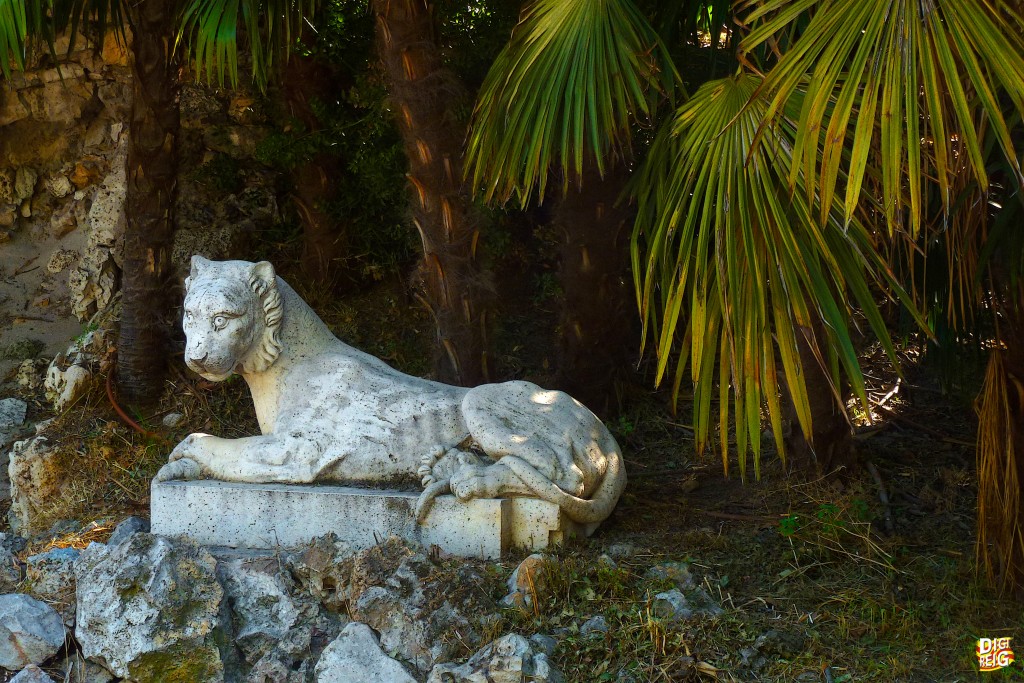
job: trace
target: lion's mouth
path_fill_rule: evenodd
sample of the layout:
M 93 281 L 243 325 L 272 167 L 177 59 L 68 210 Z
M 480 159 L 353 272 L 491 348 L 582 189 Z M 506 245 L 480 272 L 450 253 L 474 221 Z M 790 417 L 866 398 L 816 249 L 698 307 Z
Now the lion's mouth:
M 192 370 L 204 378 L 210 381 L 222 381 L 231 376 L 234 372 L 233 368 L 222 370 L 206 362 L 202 362 L 195 359 L 186 360 L 186 365 Z

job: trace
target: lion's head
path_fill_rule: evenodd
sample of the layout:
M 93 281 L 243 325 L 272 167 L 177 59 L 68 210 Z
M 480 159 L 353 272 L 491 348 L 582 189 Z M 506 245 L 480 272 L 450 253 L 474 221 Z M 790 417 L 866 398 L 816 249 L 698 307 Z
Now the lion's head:
M 197 255 L 192 258 L 190 275 L 186 278 L 183 327 L 187 338 L 185 358 L 188 367 L 210 381 L 222 381 L 234 373 L 258 373 L 266 370 L 277 360 L 282 348 L 279 338 L 282 315 L 282 305 L 272 265 L 268 262 L 252 263 L 240 261 L 213 262 Z

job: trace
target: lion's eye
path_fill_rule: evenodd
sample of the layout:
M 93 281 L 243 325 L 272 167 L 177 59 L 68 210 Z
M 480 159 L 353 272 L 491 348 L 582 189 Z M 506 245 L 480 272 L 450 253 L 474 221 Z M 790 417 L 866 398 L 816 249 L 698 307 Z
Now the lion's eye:
M 226 325 L 228 321 L 228 317 L 221 315 L 217 315 L 213 320 L 214 329 L 218 330 L 223 329 Z

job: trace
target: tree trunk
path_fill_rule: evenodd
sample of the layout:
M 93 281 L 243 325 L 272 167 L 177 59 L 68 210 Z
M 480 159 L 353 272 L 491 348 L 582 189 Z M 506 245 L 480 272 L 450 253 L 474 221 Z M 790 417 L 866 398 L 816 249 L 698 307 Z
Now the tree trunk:
M 1007 296 L 997 303 L 1003 321 L 997 336 L 1005 348 L 992 350 L 983 390 L 977 401 L 979 418 L 978 437 L 978 560 L 990 582 L 1012 597 L 1024 603 L 1024 464 L 1024 335 L 1024 287 L 1018 287 L 1015 297 L 1012 286 Z
M 291 171 L 293 190 L 292 198 L 297 207 L 303 230 L 303 245 L 301 259 L 301 270 L 306 277 L 319 284 L 329 284 L 344 288 L 354 280 L 347 262 L 349 255 L 348 231 L 327 210 L 327 205 L 337 197 L 337 177 L 343 172 L 340 160 L 335 156 L 321 152 L 311 159 L 298 163 Z M 283 95 L 290 115 L 300 121 L 307 132 L 315 132 L 324 128 L 310 104 L 314 98 L 325 102 L 332 95 L 331 91 L 343 87 L 334 71 L 317 59 L 299 55 L 292 55 L 285 66 L 285 77 L 283 81 Z
M 564 296 L 559 328 L 557 385 L 598 413 L 607 413 L 616 407 L 616 384 L 634 363 L 638 341 L 635 336 L 637 317 L 632 302 L 632 287 L 627 281 L 628 255 L 627 241 L 633 212 L 626 206 L 615 206 L 628 176 L 623 164 L 617 163 L 601 177 L 594 160 L 586 159 L 581 177 L 571 179 L 567 190 L 555 210 L 554 220 L 565 236 L 561 253 L 560 280 Z
M 125 404 L 143 407 L 154 404 L 161 394 L 167 367 L 168 341 L 170 329 L 171 254 L 177 167 L 177 140 L 179 125 L 177 62 L 174 52 L 174 34 L 177 3 L 172 0 L 148 0 L 128 5 L 129 20 L 133 33 L 133 92 L 127 161 L 126 226 L 122 288 L 122 314 L 118 352 L 117 386 Z
M 798 331 L 798 348 L 811 416 L 811 434 L 806 434 L 802 431 L 788 387 L 783 393 L 783 407 L 786 420 L 791 426 L 790 434 L 786 439 L 790 471 L 808 476 L 825 476 L 856 466 L 857 460 L 852 435 L 852 428 L 845 413 L 845 402 L 849 397 L 849 388 L 844 381 L 838 389 L 833 387 L 829 376 L 814 353 L 812 344 Z M 817 344 L 827 344 L 827 339 L 820 325 L 812 333 Z M 822 350 L 822 359 L 828 358 Z
M 374 0 L 378 48 L 386 72 L 390 97 L 409 162 L 408 176 L 412 191 L 412 219 L 422 241 L 423 258 L 416 277 L 423 301 L 434 317 L 437 336 L 435 374 L 438 380 L 470 387 L 488 379 L 487 340 L 488 289 L 476 259 L 479 229 L 462 182 L 462 145 L 466 129 L 457 116 L 458 105 L 467 101 L 466 94 L 454 73 L 443 65 L 435 36 L 432 7 L 423 0 Z

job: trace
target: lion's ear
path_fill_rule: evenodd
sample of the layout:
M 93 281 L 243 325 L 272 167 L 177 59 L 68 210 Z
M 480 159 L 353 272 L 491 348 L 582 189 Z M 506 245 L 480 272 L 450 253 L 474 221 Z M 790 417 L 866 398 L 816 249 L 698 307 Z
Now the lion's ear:
M 276 278 L 274 269 L 271 263 L 266 261 L 262 261 L 252 265 L 251 270 L 251 275 L 255 278 L 269 285 L 273 285 L 276 284 Z
M 200 255 L 193 255 L 191 259 L 190 275 L 185 278 L 184 283 L 185 293 L 189 291 L 192 281 L 212 262 Z
M 190 278 L 194 278 L 201 273 L 201 271 L 211 264 L 211 261 L 200 255 L 196 254 L 191 257 Z

